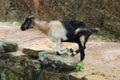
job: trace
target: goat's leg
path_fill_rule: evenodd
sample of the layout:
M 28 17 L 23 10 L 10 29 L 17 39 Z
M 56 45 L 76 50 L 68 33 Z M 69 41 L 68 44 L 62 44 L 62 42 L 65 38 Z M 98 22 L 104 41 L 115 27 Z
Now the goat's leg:
M 61 55 L 61 40 L 57 40 L 56 43 L 56 51 L 57 55 Z
M 81 62 L 83 60 L 85 56 L 85 51 L 84 53 L 85 48 L 82 46 L 81 42 L 78 43 L 79 49 L 74 52 L 76 53 L 72 53 L 71 56 L 74 56 L 78 54 L 79 52 L 81 54 L 80 57 Z
M 81 49 L 80 52 L 81 55 L 80 58 L 81 61 L 84 60 L 85 56 L 85 52 L 83 51 L 86 49 Z
M 81 42 L 78 42 L 79 50 L 78 48 L 75 52 L 73 49 L 70 49 L 71 54 L 72 52 L 71 56 L 73 56 L 77 55 L 80 51 L 81 50 L 85 48 L 81 45 Z
M 70 49 L 68 48 L 63 48 L 65 49 L 60 50 L 65 53 L 69 52 L 71 48 Z
M 86 47 L 86 44 L 89 38 L 90 34 L 89 34 L 86 36 L 85 36 L 84 40 L 81 45 L 81 39 L 79 43 L 78 42 L 79 48 L 76 52 L 77 53 L 81 52 L 80 53 L 81 55 L 80 59 L 81 61 L 84 60 L 85 56 L 85 51 L 84 51 Z
M 86 47 L 86 44 L 89 38 L 90 34 L 87 35 L 83 37 L 85 38 L 80 38 L 80 42 L 78 42 L 79 48 L 77 51 L 76 49 L 76 53 L 77 55 L 80 51 L 81 56 L 80 59 L 81 61 L 84 60 L 85 56 L 85 51 L 84 51 Z M 82 40 L 82 44 L 81 42 Z
M 85 48 L 81 46 L 79 46 L 79 48 L 76 52 L 77 54 L 80 53 L 80 60 L 82 61 L 85 57 L 85 51 L 84 53 Z
M 74 49 L 69 49 L 69 50 L 71 54 L 72 57 L 73 55 L 73 57 L 77 54 L 76 51 L 72 50 Z
M 76 55 L 80 52 L 81 56 L 80 54 L 80 58 L 81 62 L 83 59 L 84 61 L 85 55 L 84 49 L 79 49 L 75 51 L 73 55 L 72 53 L 71 56 L 75 56 Z
M 80 59 L 81 61 L 84 60 L 85 56 L 85 52 L 84 51 L 86 47 L 85 44 L 86 42 L 85 40 L 83 44 L 85 45 L 82 45 L 81 46 L 81 42 L 78 43 L 79 47 L 79 50 L 75 51 L 78 53 L 80 52 L 81 56 L 80 54 Z
M 61 46 L 62 44 L 61 40 L 57 40 L 56 43 L 56 47 L 57 55 L 61 55 L 62 54 L 67 53 L 68 50 L 67 49 L 61 50 Z
M 79 45 L 79 49 L 75 51 L 72 49 L 70 49 L 71 56 L 73 56 L 77 55 L 80 51 L 81 49 Z
M 84 46 L 83 44 L 85 50 L 86 47 L 86 44 L 89 38 L 90 34 L 86 36 L 85 37 Z
M 85 36 L 80 36 L 78 40 L 76 42 L 78 45 L 79 49 L 75 51 L 71 49 L 70 52 L 72 53 L 71 56 L 74 56 L 80 52 L 80 50 L 84 48 L 85 42 Z

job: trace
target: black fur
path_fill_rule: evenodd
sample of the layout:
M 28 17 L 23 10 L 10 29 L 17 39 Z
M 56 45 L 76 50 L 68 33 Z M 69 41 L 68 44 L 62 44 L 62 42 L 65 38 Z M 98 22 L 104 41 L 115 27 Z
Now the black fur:
M 32 22 L 35 17 L 34 16 L 30 16 L 28 17 L 27 17 L 21 27 L 22 32 L 23 31 L 27 29 L 28 29 L 28 28 Z
M 62 40 L 62 42 L 73 42 L 78 44 L 79 48 L 80 49 L 76 50 L 76 53 L 80 53 L 79 52 L 81 53 L 81 59 L 80 57 L 81 61 L 84 60 L 85 55 L 85 51 L 84 51 L 86 47 L 86 42 L 88 41 L 89 37 L 93 32 L 97 32 L 98 30 L 91 28 L 84 22 L 82 21 L 72 20 L 68 20 L 70 21 L 61 21 L 67 32 L 66 36 L 67 36 L 68 39 L 66 40 Z M 82 36 L 86 37 L 84 38 L 84 42 L 82 46 L 80 39 L 81 35 Z M 75 33 L 76 29 L 78 29 L 78 28 L 82 29 L 76 34 Z M 72 54 L 70 55 L 74 56 L 74 54 Z

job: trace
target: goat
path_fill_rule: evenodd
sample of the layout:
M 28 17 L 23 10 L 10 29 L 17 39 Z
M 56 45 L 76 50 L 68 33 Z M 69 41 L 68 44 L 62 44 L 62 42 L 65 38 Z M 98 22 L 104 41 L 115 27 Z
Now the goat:
M 40 21 L 33 16 L 28 16 L 25 20 L 23 24 L 21 26 L 21 30 L 23 31 L 30 28 L 35 27 L 36 27 L 41 31 L 48 36 L 48 38 L 54 42 L 56 42 L 56 54 L 59 55 L 63 54 L 65 52 L 61 50 L 61 43 L 64 42 L 68 42 L 77 43 L 79 47 L 79 49 L 75 51 L 72 49 L 67 49 L 71 52 L 71 56 L 74 56 L 80 52 L 81 54 L 80 60 L 82 61 L 83 59 L 84 61 L 85 53 L 84 51 L 86 47 L 86 41 L 87 43 L 88 39 L 93 32 L 98 32 L 98 30 L 94 28 L 90 28 L 85 22 L 77 20 L 60 21 L 59 20 L 49 21 Z M 83 36 L 83 41 L 82 39 Z

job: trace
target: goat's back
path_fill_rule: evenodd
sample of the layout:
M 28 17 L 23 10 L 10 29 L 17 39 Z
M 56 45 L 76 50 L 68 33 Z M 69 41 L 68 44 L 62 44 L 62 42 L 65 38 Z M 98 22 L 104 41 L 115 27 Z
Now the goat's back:
M 84 29 L 84 28 L 89 29 L 89 27 L 85 22 L 78 20 L 70 20 L 66 21 L 61 21 L 64 26 L 66 29 L 67 30 L 73 32 L 77 29 L 79 28 Z

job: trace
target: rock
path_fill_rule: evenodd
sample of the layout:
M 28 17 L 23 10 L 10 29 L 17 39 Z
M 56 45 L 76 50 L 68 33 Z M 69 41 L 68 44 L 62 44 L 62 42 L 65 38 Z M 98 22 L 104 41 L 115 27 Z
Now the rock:
M 26 55 L 20 51 L 15 51 L 17 52 L 12 52 L 6 53 L 12 57 L 17 57 Z
M 75 67 L 76 63 L 80 60 L 77 60 L 74 58 L 66 54 L 60 55 L 56 55 L 56 53 L 52 51 L 38 50 L 25 48 L 21 51 L 27 55 L 31 56 L 33 58 L 37 58 L 41 63 L 41 67 L 43 68 L 51 71 L 52 70 L 58 71 L 62 72 L 67 71 L 75 70 Z
M 38 53 L 43 51 L 45 50 L 37 50 L 33 49 L 23 48 L 22 52 L 27 55 L 34 57 L 38 57 Z
M 18 46 L 16 43 L 7 41 L 0 40 L 0 53 L 13 52 L 15 52 L 17 50 Z
M 68 79 L 73 80 L 108 80 L 110 79 L 105 79 L 102 75 L 95 73 L 97 74 L 93 74 L 90 70 L 90 72 L 85 72 L 87 71 L 83 72 L 73 72 L 69 73 L 69 77 L 71 77 Z
M 77 62 L 78 63 L 79 60 L 77 60 L 74 58 L 70 56 L 65 54 L 66 55 L 56 55 L 55 53 L 45 52 L 39 52 L 39 60 L 41 63 L 42 68 L 49 70 L 53 70 L 54 71 L 55 70 L 60 72 L 69 71 L 75 70 L 75 66 Z
M 7 59 L 14 62 L 18 62 L 19 61 L 20 62 L 26 55 L 21 52 L 22 51 L 18 51 L 16 52 L 11 52 L 5 53 L 0 55 L 0 59 L 4 60 L 8 60 Z
M 4 53 L 5 52 L 2 46 L 1 46 L 0 47 L 0 53 Z M 1 43 L 0 44 L 1 45 Z
M 110 80 L 112 79 L 107 79 L 102 76 L 98 74 L 94 74 L 94 75 L 90 73 L 82 72 L 73 72 L 75 71 L 66 73 L 61 73 L 50 71 L 43 70 L 40 74 L 40 78 L 38 79 L 43 80 Z
M 22 59 L 23 61 L 23 59 L 26 55 L 20 51 L 16 51 L 18 52 L 10 52 L 6 54 L 9 56 L 9 60 L 16 62 L 17 61 L 18 62 L 19 60 L 19 63 Z
M 108 80 L 103 77 L 104 76 L 96 75 L 87 75 L 85 78 L 88 80 Z

